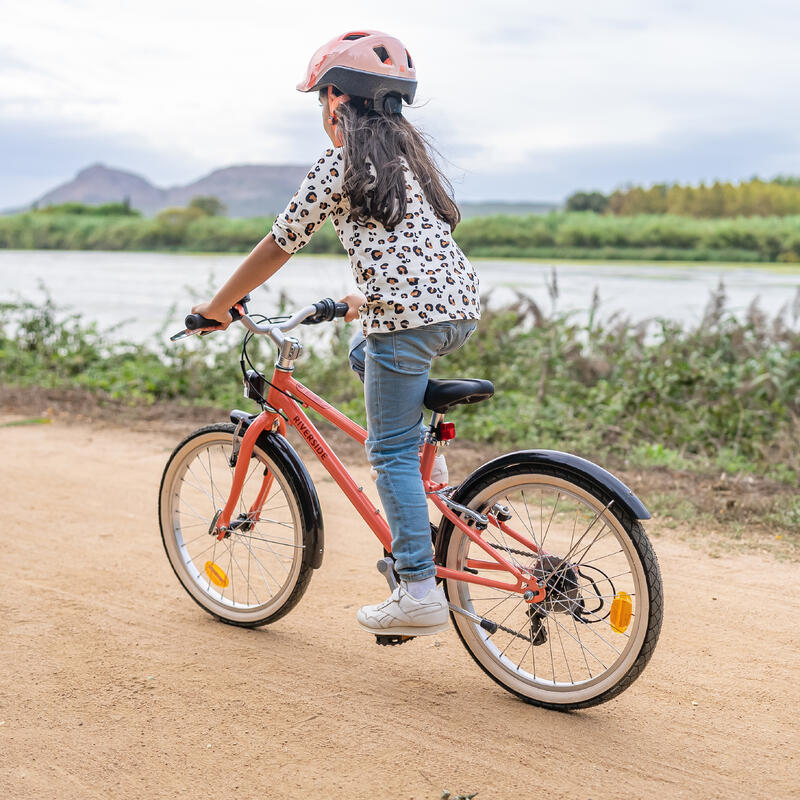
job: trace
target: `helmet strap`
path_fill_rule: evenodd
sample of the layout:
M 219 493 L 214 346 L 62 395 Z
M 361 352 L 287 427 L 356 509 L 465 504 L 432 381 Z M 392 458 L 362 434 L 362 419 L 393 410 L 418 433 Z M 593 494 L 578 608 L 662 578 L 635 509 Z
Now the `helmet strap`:
M 328 85 L 328 106 L 329 112 L 328 123 L 332 126 L 334 143 L 338 147 L 343 147 L 343 142 L 338 127 L 338 121 L 335 112 L 337 107 L 342 104 L 347 102 L 351 99 L 350 95 L 344 94 L 338 95 L 334 95 L 333 90 L 333 86 Z

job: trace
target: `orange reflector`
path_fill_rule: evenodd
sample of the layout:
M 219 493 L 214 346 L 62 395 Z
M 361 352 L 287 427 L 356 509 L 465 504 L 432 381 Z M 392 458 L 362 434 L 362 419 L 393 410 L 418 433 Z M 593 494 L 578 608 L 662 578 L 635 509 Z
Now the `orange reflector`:
M 630 622 L 632 614 L 632 600 L 629 594 L 623 591 L 619 591 L 616 595 L 611 605 L 610 616 L 610 624 L 613 631 L 617 633 L 623 633 L 627 628 Z
M 229 583 L 229 580 L 227 575 L 223 569 L 213 562 L 207 561 L 204 568 L 210 580 L 213 584 L 221 588 L 227 587 Z M 612 615 L 613 613 L 613 603 L 612 605 Z

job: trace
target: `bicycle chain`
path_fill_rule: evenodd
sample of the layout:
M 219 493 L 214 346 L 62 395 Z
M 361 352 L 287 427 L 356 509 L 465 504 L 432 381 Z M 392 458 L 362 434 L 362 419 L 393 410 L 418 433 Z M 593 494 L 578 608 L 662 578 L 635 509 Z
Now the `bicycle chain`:
M 498 629 L 511 634 L 531 644 L 532 644 L 532 638 L 529 636 L 525 636 L 520 633 L 501 624 L 497 623 L 492 623 L 497 626 Z
M 487 544 L 495 549 L 523 556 L 530 557 L 528 558 L 535 556 L 536 554 L 529 551 L 521 551 L 517 549 L 504 546 L 493 543 L 487 542 Z

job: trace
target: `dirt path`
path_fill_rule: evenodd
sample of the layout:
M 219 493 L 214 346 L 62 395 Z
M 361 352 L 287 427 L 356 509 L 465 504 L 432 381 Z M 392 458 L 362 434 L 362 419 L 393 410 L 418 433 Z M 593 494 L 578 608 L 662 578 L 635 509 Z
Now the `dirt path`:
M 0 796 L 7 798 L 145 798 L 186 796 L 248 798 L 440 798 L 442 791 L 479 792 L 478 799 L 533 798 L 770 797 L 799 796 L 800 621 L 800 566 L 746 554 L 712 559 L 688 548 L 655 522 L 649 526 L 662 566 L 666 590 L 666 616 L 660 644 L 648 669 L 634 686 L 614 702 L 582 713 L 560 714 L 526 706 L 489 681 L 472 662 L 453 631 L 396 648 L 379 648 L 354 623 L 357 606 L 383 598 L 385 585 L 373 565 L 380 552 L 376 541 L 327 477 L 313 469 L 325 512 L 327 557 L 297 609 L 273 626 L 250 632 L 216 623 L 196 606 L 177 583 L 161 547 L 155 511 L 159 475 L 177 436 L 57 423 L 50 425 L 0 428 L 0 491 L 4 537 L 0 602 Z

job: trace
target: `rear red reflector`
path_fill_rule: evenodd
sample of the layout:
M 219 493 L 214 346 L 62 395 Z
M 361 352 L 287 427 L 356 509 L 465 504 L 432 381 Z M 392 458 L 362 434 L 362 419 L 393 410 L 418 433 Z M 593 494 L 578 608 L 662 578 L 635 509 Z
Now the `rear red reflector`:
M 444 422 L 439 425 L 438 431 L 439 439 L 443 441 L 450 440 L 455 438 L 455 424 L 451 422 Z

